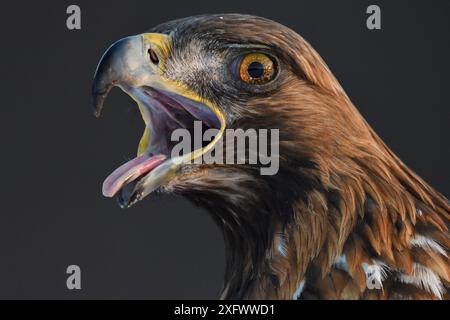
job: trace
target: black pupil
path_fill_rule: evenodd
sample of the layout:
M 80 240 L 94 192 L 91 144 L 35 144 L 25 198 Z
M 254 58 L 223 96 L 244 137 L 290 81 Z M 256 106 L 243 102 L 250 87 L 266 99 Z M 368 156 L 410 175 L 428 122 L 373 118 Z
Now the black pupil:
M 264 74 L 264 67 L 262 63 L 258 62 L 252 62 L 248 67 L 247 73 L 253 78 L 259 78 L 263 76 Z

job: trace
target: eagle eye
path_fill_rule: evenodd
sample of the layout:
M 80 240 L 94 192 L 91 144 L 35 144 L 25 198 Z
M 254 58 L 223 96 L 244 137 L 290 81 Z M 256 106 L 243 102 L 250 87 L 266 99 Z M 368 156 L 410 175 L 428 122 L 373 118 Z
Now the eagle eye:
M 275 64 L 273 60 L 267 55 L 262 53 L 249 53 L 242 58 L 240 62 L 239 69 L 239 73 L 240 79 L 246 83 L 259 85 L 264 84 L 270 81 L 274 78 L 275 74 Z

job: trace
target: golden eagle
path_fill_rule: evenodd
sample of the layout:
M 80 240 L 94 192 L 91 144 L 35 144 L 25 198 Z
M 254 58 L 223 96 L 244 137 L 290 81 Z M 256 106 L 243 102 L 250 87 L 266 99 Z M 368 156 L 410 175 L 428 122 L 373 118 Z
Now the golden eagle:
M 162 24 L 147 32 L 119 40 L 105 52 L 96 71 L 93 87 L 95 111 L 98 116 L 109 90 L 117 85 L 137 102 L 146 125 L 138 150 L 138 156 L 113 172 L 104 182 L 103 193 L 107 197 L 117 196 L 121 207 L 129 207 L 155 190 L 180 194 L 208 210 L 223 232 L 228 257 L 222 299 L 446 299 L 450 281 L 449 230 L 450 206 L 448 200 L 408 168 L 383 142 L 361 116 L 317 52 L 299 35 L 285 26 L 264 18 L 237 14 L 190 16 Z M 227 128 L 279 129 L 279 172 L 274 175 L 261 175 L 257 164 L 238 165 L 191 163 L 216 145 Z M 172 147 L 171 132 L 179 127 L 191 130 L 195 120 L 202 120 L 203 130 L 214 128 L 218 131 L 211 142 L 182 157 L 170 157 Z

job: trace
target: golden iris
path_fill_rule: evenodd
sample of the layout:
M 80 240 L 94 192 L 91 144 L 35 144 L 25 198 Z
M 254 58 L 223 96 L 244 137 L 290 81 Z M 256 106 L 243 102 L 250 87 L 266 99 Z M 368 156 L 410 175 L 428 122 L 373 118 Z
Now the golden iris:
M 239 71 L 240 79 L 245 82 L 249 84 L 264 84 L 272 80 L 275 74 L 275 65 L 273 61 L 270 57 L 265 54 L 261 53 L 250 53 L 243 57 L 240 64 Z

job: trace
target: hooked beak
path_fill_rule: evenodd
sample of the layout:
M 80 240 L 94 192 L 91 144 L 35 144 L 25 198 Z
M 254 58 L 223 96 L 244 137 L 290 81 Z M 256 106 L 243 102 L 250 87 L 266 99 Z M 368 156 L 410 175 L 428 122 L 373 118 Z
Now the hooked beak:
M 178 168 L 183 164 L 189 163 L 211 149 L 221 139 L 225 126 L 225 118 L 219 108 L 178 82 L 164 78 L 164 71 L 172 49 L 171 39 L 168 35 L 152 33 L 147 33 L 121 39 L 113 44 L 103 55 L 98 65 L 94 78 L 92 89 L 94 109 L 94 114 L 99 117 L 106 98 L 111 89 L 116 86 L 120 88 L 136 101 L 146 126 L 138 148 L 138 156 L 116 169 L 103 183 L 103 194 L 107 197 L 118 196 L 120 206 L 124 208 L 129 207 L 168 182 L 177 175 Z M 203 129 L 213 129 L 217 131 L 213 140 L 208 144 L 184 155 L 172 156 L 171 152 L 175 144 L 171 139 L 173 131 L 179 129 L 185 129 L 192 133 L 195 127 L 195 121 L 201 121 Z

